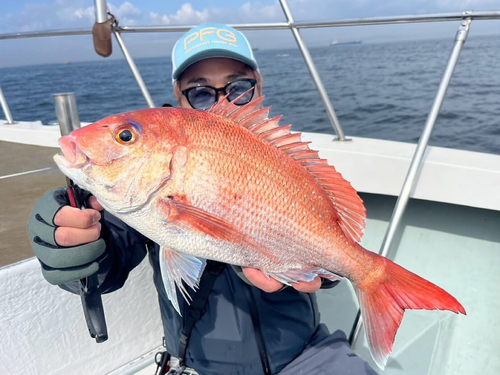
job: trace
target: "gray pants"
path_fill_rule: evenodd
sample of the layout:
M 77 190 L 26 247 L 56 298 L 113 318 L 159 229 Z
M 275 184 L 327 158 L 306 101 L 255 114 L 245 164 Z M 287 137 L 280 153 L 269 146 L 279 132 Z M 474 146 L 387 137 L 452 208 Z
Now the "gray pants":
M 362 359 L 355 354 L 350 347 L 345 335 L 342 331 L 338 330 L 319 341 L 311 343 L 299 356 L 285 367 L 278 375 L 299 375 L 303 374 L 326 375 L 377 375 L 377 373 Z

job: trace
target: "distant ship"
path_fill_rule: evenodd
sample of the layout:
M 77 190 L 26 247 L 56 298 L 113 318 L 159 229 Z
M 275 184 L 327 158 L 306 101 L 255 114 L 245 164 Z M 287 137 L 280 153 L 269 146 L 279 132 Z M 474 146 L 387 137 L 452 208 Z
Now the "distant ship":
M 258 48 L 252 48 L 252 51 L 257 51 L 260 49 Z
M 361 41 L 357 41 L 341 42 L 336 41 L 338 40 L 333 40 L 331 44 L 333 46 L 338 46 L 353 45 L 360 44 L 363 42 Z

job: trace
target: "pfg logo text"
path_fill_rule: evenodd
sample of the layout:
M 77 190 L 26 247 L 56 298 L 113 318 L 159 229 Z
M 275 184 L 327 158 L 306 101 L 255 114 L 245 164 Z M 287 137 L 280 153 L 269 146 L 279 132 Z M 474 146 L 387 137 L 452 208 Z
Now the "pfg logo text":
M 185 51 L 190 47 L 189 45 L 197 41 L 203 42 L 205 36 L 214 34 L 222 41 L 232 43 L 236 43 L 237 39 L 234 33 L 226 29 L 218 29 L 214 27 L 207 27 L 191 34 L 187 36 L 184 40 L 184 47 Z

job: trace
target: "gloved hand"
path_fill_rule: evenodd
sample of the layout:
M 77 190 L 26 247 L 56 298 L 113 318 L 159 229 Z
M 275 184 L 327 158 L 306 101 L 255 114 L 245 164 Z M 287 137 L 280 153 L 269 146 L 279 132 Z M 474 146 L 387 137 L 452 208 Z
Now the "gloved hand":
M 102 208 L 94 197 L 89 198 L 88 206 L 92 208 L 82 210 L 69 206 L 69 200 L 66 193 L 66 188 L 57 188 L 46 193 L 36 202 L 28 224 L 28 232 L 32 246 L 36 255 L 41 262 L 43 275 L 48 282 L 54 285 L 58 285 L 90 276 L 98 271 L 100 265 L 96 261 L 105 251 L 105 241 L 99 238 L 101 227 L 99 222 L 101 215 L 97 210 L 102 210 Z

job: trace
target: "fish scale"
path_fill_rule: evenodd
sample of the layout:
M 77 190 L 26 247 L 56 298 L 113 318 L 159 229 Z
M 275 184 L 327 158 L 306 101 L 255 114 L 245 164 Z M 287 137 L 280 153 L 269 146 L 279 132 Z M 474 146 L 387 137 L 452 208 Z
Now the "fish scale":
M 233 148 L 232 155 L 227 154 L 232 151 L 226 149 L 224 140 L 213 142 L 201 152 L 197 148 L 190 153 L 190 161 L 186 168 L 190 172 L 190 176 L 186 176 L 185 184 L 183 188 L 193 204 L 221 217 L 246 232 L 250 226 L 253 231 L 247 232 L 284 259 L 279 265 L 279 269 L 266 268 L 261 264 L 255 263 L 251 266 L 271 271 L 284 271 L 297 265 L 297 259 L 286 265 L 286 259 L 290 259 L 289 252 L 297 248 L 296 254 L 301 257 L 302 266 L 309 268 L 314 266 L 305 261 L 311 258 L 310 254 L 318 254 L 318 241 L 311 240 L 312 224 L 303 213 L 311 212 L 316 202 L 308 198 L 299 182 L 304 180 L 304 173 L 300 177 L 276 175 L 266 172 L 282 167 L 283 161 L 266 154 L 267 164 L 260 160 L 254 161 L 262 152 L 247 142 L 243 152 L 248 158 L 241 158 L 241 151 Z M 207 177 L 203 177 L 209 160 L 216 161 L 212 166 L 211 181 L 207 181 Z M 282 227 L 288 235 L 278 242 L 274 240 L 277 233 L 283 232 Z M 285 194 L 279 187 L 283 185 L 283 181 L 287 181 L 287 186 L 295 186 Z M 239 202 L 231 201 L 231 193 L 246 197 Z M 315 198 L 319 202 L 326 203 L 327 197 L 316 192 Z M 210 199 L 211 192 L 215 189 L 220 195 L 217 200 Z M 239 184 L 248 175 L 251 183 Z M 221 133 L 226 134 L 223 123 L 216 126 L 222 129 Z M 283 246 L 288 246 L 288 253 L 282 253 Z M 289 215 L 274 215 L 274 212 L 281 212 Z M 239 215 L 234 215 L 236 207 L 240 210 Z M 287 217 L 293 225 L 286 225 Z M 298 240 L 300 245 L 290 246 Z M 276 196 L 275 191 L 280 191 L 282 195 Z M 262 145 L 255 139 L 255 146 Z M 323 242 L 328 242 L 329 238 L 323 238 Z M 294 204 L 285 204 L 285 196 L 287 201 Z M 225 189 L 216 188 L 222 184 Z M 228 138 L 238 138 L 229 134 Z M 209 133 L 205 138 L 212 138 Z M 284 155 L 279 155 L 287 162 Z M 319 212 L 322 207 L 315 207 Z M 311 246 L 315 243 L 316 251 Z M 214 202 L 223 202 L 222 205 Z M 201 254 L 206 257 L 210 254 Z M 223 160 L 221 154 L 226 156 Z M 231 185 L 226 185 L 230 181 Z
M 180 312 L 176 290 L 177 286 L 186 299 L 187 286 L 195 289 L 204 269 L 205 259 L 258 268 L 268 276 L 288 285 L 301 281 L 311 281 L 319 275 L 330 280 L 348 279 L 352 284 L 358 298 L 371 353 L 378 366 L 384 369 L 405 309 L 439 309 L 465 314 L 465 310 L 456 299 L 439 287 L 359 245 L 366 220 L 365 209 L 357 193 L 341 175 L 302 140 L 300 133 L 291 133 L 291 126 L 279 126 L 279 117 L 268 119 L 269 108 L 262 108 L 262 96 L 245 106 L 239 106 L 224 101 L 218 102 L 207 112 L 176 108 L 147 109 L 111 116 L 61 138 L 60 143 L 64 156 L 56 155 L 54 159 L 63 172 L 80 186 L 92 192 L 105 209 L 160 245 L 160 267 L 166 293 L 176 310 Z M 124 142 L 120 137 L 120 132 L 129 131 Z

